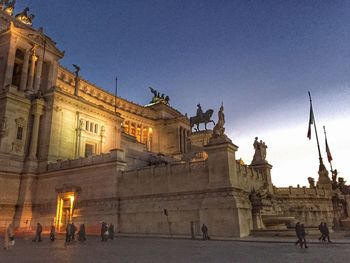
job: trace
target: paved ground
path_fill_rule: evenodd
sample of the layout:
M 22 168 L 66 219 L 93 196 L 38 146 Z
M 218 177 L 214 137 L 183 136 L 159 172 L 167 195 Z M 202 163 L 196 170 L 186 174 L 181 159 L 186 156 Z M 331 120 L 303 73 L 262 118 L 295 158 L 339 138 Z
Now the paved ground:
M 62 238 L 52 243 L 46 238 L 42 243 L 33 243 L 30 239 L 20 238 L 16 240 L 16 244 L 11 251 L 0 250 L 0 262 L 37 263 L 49 262 L 52 263 L 73 263 L 82 262 L 86 263 L 95 262 L 101 263 L 108 262 L 161 262 L 172 263 L 189 262 L 193 263 L 198 262 L 204 263 L 209 262 L 218 262 L 222 263 L 229 262 L 242 262 L 246 263 L 253 262 L 267 262 L 271 263 L 276 262 L 328 262 L 348 262 L 350 257 L 350 244 L 324 244 L 316 243 L 310 244 L 308 249 L 301 249 L 290 243 L 279 243 L 261 242 L 217 241 L 209 241 L 178 239 L 150 238 L 121 237 L 103 244 L 97 237 L 89 237 L 88 241 L 84 243 L 75 242 L 67 245 L 66 246 Z

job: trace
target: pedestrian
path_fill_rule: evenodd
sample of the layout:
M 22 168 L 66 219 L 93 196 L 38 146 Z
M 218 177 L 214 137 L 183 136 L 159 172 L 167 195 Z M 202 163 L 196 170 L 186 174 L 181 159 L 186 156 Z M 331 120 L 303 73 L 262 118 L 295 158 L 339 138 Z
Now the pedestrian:
M 66 229 L 66 242 L 70 242 L 71 241 L 72 231 L 72 225 L 69 223 L 68 222 Z
M 40 242 L 42 241 L 41 236 L 42 231 L 42 227 L 40 223 L 37 223 L 37 225 L 35 237 L 33 240 L 33 242 L 38 242 L 36 241 Z
M 195 239 L 194 228 L 194 223 L 195 222 L 191 221 L 191 239 Z
M 324 242 L 325 241 L 324 228 L 324 224 L 325 223 L 321 222 L 318 228 L 319 228 L 319 230 L 321 234 L 321 236 L 319 238 L 320 241 Z
M 302 240 L 301 231 L 301 227 L 300 222 L 297 222 L 295 226 L 295 230 L 297 238 L 297 242 L 296 240 L 295 245 L 301 244 L 300 245 L 302 248 Z
M 114 240 L 115 231 L 114 230 L 114 225 L 111 223 L 109 226 L 108 230 L 109 234 L 109 239 Z
M 201 230 L 203 234 L 203 240 L 208 240 L 209 239 L 208 234 L 208 228 L 204 223 L 201 228 Z
M 14 233 L 13 228 L 11 222 L 5 230 L 4 237 L 4 248 L 5 250 L 9 250 L 13 245 L 14 247 L 15 242 L 14 237 Z
M 330 240 L 329 231 L 329 230 L 326 223 L 323 224 L 324 234 L 324 241 L 326 241 L 326 237 L 328 242 L 329 243 L 333 242 Z
M 55 226 L 52 225 L 50 231 L 50 239 L 52 242 L 55 241 L 55 235 L 56 233 Z
M 306 243 L 306 237 L 305 239 L 306 234 L 304 224 L 301 224 L 300 228 L 301 236 L 302 244 L 301 242 L 301 247 L 304 245 L 305 248 L 309 248 L 308 247 Z
M 76 240 L 75 239 L 75 234 L 77 230 L 77 228 L 74 224 L 74 222 L 72 222 L 71 226 L 72 230 L 71 228 L 72 241 Z
M 108 228 L 106 223 L 104 222 L 102 222 L 101 227 L 101 241 L 107 241 L 107 238 L 105 238 L 109 236 L 105 234 L 108 234 Z
M 85 241 L 86 241 L 86 237 L 85 226 L 84 224 L 81 224 L 80 227 L 78 234 L 78 240 L 82 242 Z

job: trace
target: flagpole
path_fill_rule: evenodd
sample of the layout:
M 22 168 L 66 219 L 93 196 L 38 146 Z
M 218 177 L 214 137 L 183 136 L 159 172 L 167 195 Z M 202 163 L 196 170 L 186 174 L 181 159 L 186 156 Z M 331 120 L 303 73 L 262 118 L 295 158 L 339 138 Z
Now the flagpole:
M 118 78 L 116 76 L 115 89 L 115 114 L 117 111 L 117 90 L 118 92 L 117 86 L 118 82 Z
M 313 113 L 313 116 L 314 126 L 316 138 L 318 150 L 319 156 L 320 165 L 322 164 L 323 166 L 323 162 L 320 149 L 318 137 L 316 125 L 316 123 L 315 118 Z M 308 90 L 308 92 L 310 103 L 311 109 L 312 107 L 312 101 L 310 92 Z
M 325 139 L 327 145 L 325 146 L 327 147 L 326 150 L 327 150 L 328 146 L 327 138 L 325 126 L 323 126 L 324 131 Z M 329 160 L 331 171 L 332 175 L 333 174 L 333 170 L 331 160 Z M 328 156 L 328 152 L 327 152 L 327 156 Z

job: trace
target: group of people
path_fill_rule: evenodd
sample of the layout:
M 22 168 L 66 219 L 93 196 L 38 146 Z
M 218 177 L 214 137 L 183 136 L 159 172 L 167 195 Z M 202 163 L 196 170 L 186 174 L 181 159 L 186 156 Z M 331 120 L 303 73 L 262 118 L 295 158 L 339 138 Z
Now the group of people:
M 109 239 L 113 240 L 115 233 L 114 226 L 111 222 L 109 225 L 105 222 L 102 222 L 101 227 L 101 241 L 105 242 L 106 241 Z
M 66 229 L 66 242 L 68 243 L 75 240 L 75 234 L 77 230 L 77 228 L 74 224 L 74 222 L 70 223 L 68 223 Z M 79 241 L 83 242 L 87 240 L 86 237 L 85 225 L 84 224 L 80 224 L 79 230 L 78 233 L 78 241 Z
M 305 248 L 309 248 L 308 247 L 306 243 L 306 237 L 305 239 L 306 234 L 304 224 L 300 224 L 298 221 L 295 227 L 295 228 L 297 239 L 296 243 L 295 241 L 295 245 L 301 244 L 300 245 L 301 249 L 304 245 Z M 325 242 L 326 242 L 326 238 L 328 242 L 329 243 L 333 242 L 330 240 L 329 231 L 327 224 L 325 222 L 321 222 L 318 228 L 321 234 L 321 235 L 319 238 L 320 241 Z
M 326 242 L 326 238 L 328 242 L 329 243 L 333 242 L 330 240 L 329 231 L 327 224 L 325 222 L 321 222 L 319 226 L 319 230 L 321 234 L 321 235 L 319 239 L 320 241 L 325 242 Z

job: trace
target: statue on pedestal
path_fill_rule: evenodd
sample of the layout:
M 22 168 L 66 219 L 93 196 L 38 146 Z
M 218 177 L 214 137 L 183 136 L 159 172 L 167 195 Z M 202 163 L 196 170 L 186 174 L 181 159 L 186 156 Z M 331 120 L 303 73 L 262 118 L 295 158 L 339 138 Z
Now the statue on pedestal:
M 205 125 L 205 130 L 207 130 L 206 124 L 212 122 L 215 126 L 215 123 L 212 119 L 211 121 L 211 117 L 214 111 L 211 109 L 209 109 L 204 113 L 201 107 L 200 103 L 198 103 L 197 106 L 196 116 L 190 117 L 190 125 L 192 129 L 195 124 L 196 126 L 195 131 L 200 131 L 199 126 L 199 124 L 204 123 Z
M 255 137 L 254 144 L 253 142 L 253 146 L 255 150 L 255 152 L 253 158 L 252 164 L 262 163 L 266 163 L 266 153 L 267 145 L 262 140 L 258 141 L 258 137 Z
M 4 10 L 8 15 L 12 16 L 13 14 L 16 1 L 16 0 L 11 1 L 11 2 L 8 0 L 4 0 L 3 3 L 5 6 Z
M 225 131 L 224 124 L 225 124 L 225 120 L 223 103 L 222 104 L 218 113 L 218 121 L 213 130 L 213 136 L 214 138 L 223 136 Z
M 27 25 L 30 25 L 31 26 L 33 22 L 33 20 L 35 17 L 36 16 L 32 14 L 28 14 L 29 10 L 29 9 L 27 6 L 24 10 L 15 16 L 16 19 Z
M 153 95 L 153 97 L 150 103 L 156 103 L 160 102 L 165 104 L 168 105 L 170 100 L 169 96 L 165 95 L 164 93 L 160 95 L 160 92 L 159 92 L 151 87 L 149 87 L 150 90 Z

